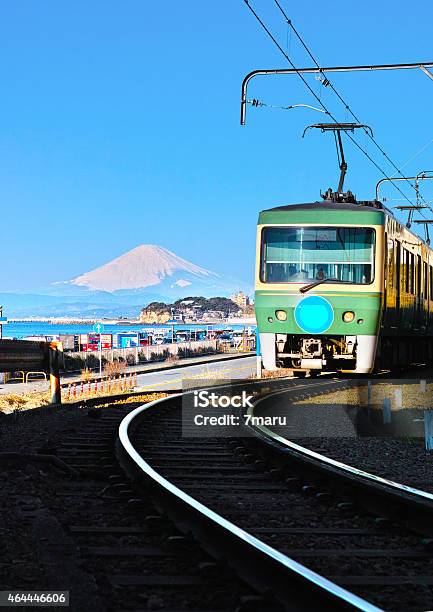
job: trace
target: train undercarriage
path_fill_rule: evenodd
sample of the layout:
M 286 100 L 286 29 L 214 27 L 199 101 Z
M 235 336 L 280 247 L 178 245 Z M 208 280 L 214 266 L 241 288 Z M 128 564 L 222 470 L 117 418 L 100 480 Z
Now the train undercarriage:
M 262 333 L 260 336 L 263 367 L 268 370 L 284 368 L 315 373 L 322 371 L 343 371 L 361 373 L 370 373 L 374 367 L 375 355 L 377 340 L 376 336 L 336 335 L 332 336 L 324 335 L 320 336 L 285 334 L 270 334 Z
M 345 363 L 348 369 L 354 369 L 356 362 L 356 336 L 338 337 L 326 337 L 322 338 L 318 337 L 289 335 L 283 334 L 276 334 L 276 356 L 277 364 L 285 367 L 320 370 L 324 369 L 340 367 Z
M 424 364 L 433 362 L 433 338 L 428 337 L 384 336 L 353 336 L 349 335 L 321 336 L 281 334 L 262 334 L 260 336 L 263 367 L 267 370 L 276 370 L 282 368 L 290 369 L 296 372 L 310 372 L 312 375 L 328 371 L 361 374 L 366 374 L 380 370 L 398 371 L 412 364 Z

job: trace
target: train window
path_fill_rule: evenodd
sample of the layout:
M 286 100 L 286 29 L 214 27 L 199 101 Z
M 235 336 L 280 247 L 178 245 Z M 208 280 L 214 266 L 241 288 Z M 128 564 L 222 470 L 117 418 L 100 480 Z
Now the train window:
M 387 259 L 386 257 L 387 263 L 387 284 L 388 288 L 394 287 L 394 279 L 395 274 L 394 261 L 394 242 L 392 239 L 388 239 L 386 243 Z
M 414 294 L 415 292 L 415 257 L 413 253 L 410 253 L 410 293 Z
M 300 283 L 326 279 L 349 282 L 357 284 L 370 284 L 374 277 L 374 258 L 375 230 L 371 228 L 323 226 L 288 227 L 265 227 L 262 234 L 261 281 L 268 283 Z
M 423 264 L 423 295 L 424 299 L 428 299 L 428 283 L 427 268 L 427 264 L 425 261 Z
M 396 271 L 395 284 L 397 292 L 397 308 L 399 308 L 399 303 L 401 287 L 401 246 L 400 242 L 396 239 L 395 246 L 395 269 Z
M 421 286 L 422 288 L 421 281 L 422 267 L 421 256 L 417 254 L 416 261 L 416 293 L 419 297 L 421 293 Z
M 407 293 L 410 292 L 410 261 L 409 252 L 405 249 L 403 249 L 403 263 L 405 270 L 405 284 L 404 289 Z

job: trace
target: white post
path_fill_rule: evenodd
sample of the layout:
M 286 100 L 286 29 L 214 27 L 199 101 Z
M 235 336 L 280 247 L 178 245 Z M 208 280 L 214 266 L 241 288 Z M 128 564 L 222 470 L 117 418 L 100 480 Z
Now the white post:
M 262 360 L 261 355 L 257 355 L 256 358 L 256 375 L 257 379 L 261 379 L 262 377 Z
M 394 393 L 395 405 L 397 409 L 401 409 L 402 407 L 403 402 L 402 401 L 402 389 L 400 388 L 394 390 Z
M 423 393 L 427 392 L 426 391 L 426 380 L 420 380 L 420 391 Z

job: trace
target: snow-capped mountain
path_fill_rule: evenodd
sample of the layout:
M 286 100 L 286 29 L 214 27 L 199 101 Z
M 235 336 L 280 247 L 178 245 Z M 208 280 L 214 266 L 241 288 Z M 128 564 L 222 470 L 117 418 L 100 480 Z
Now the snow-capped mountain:
M 159 284 L 166 279 L 173 279 L 173 286 L 186 287 L 191 284 L 191 279 L 218 279 L 218 275 L 190 262 L 159 246 L 143 244 L 100 267 L 92 271 L 85 273 L 70 281 L 71 284 L 87 287 L 88 289 L 111 292 L 121 290 L 141 289 Z
M 32 316 L 106 317 L 125 316 L 131 317 L 137 316 L 141 308 L 153 301 L 169 302 L 186 296 L 221 297 L 228 296 L 240 290 L 248 294 L 252 293 L 252 286 L 231 277 L 215 273 L 188 261 L 160 246 L 143 244 L 99 267 L 68 281 L 57 282 L 38 291 L 14 293 L 0 293 L 0 301 L 9 317 Z

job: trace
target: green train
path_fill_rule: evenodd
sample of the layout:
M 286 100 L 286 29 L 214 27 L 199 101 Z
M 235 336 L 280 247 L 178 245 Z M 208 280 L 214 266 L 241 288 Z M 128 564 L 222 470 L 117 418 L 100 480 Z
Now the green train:
M 393 369 L 415 362 L 427 362 L 433 358 L 433 251 L 425 242 L 401 223 L 378 200 L 343 203 L 326 200 L 322 202 L 288 205 L 261 211 L 258 222 L 256 252 L 255 307 L 263 369 L 291 368 L 302 375 L 307 372 L 333 371 L 361 374 L 370 373 L 378 368 Z

